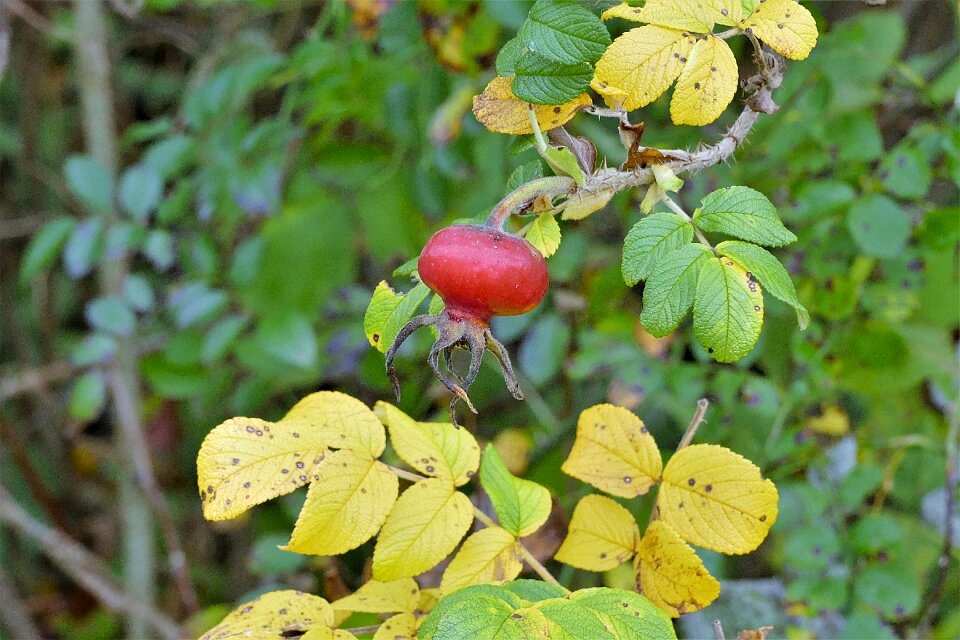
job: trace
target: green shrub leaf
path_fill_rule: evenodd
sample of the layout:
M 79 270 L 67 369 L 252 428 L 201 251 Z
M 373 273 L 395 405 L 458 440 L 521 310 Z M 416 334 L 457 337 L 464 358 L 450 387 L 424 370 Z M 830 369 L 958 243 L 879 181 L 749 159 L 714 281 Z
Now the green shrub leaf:
M 751 350 L 759 336 L 763 319 L 763 300 L 759 287 L 747 277 L 745 270 L 729 258 L 710 258 L 703 263 L 700 269 L 694 303 L 694 331 L 698 341 L 719 362 L 732 362 L 741 358 Z
M 612 41 L 606 28 L 598 17 L 580 4 L 571 0 L 539 0 L 530 10 L 528 18 L 522 26 L 518 35 L 521 45 L 544 56 L 566 64 L 576 64 L 582 62 L 594 63 L 600 58 Z
M 794 285 L 786 269 L 775 256 L 763 248 L 753 244 L 739 241 L 726 241 L 717 245 L 716 249 L 721 255 L 729 257 L 741 265 L 760 282 L 766 291 L 795 309 L 800 329 L 806 329 L 809 324 L 810 316 L 805 307 L 799 302 Z
M 702 200 L 702 207 L 695 212 L 693 222 L 701 231 L 724 233 L 751 242 L 767 246 L 782 246 L 796 241 L 796 236 L 784 227 L 773 204 L 761 193 L 747 187 L 735 186 L 714 191 Z
M 75 228 L 75 221 L 70 218 L 59 218 L 47 222 L 32 238 L 20 267 L 20 282 L 27 282 L 52 264 Z
M 492 445 L 487 445 L 482 456 L 480 468 L 480 482 L 492 501 L 494 510 L 503 528 L 515 536 L 520 537 L 529 535 L 543 525 L 549 515 L 551 507 L 550 493 L 546 488 L 534 482 L 514 477 L 506 467 L 502 458 Z
M 527 51 L 518 57 L 515 64 L 515 77 L 511 87 L 515 97 L 530 103 L 544 105 L 562 105 L 578 97 L 588 88 L 593 75 L 593 69 L 589 64 L 582 62 L 571 64 L 560 62 L 531 51 Z
M 655 265 L 669 252 L 691 241 L 694 234 L 693 226 L 675 214 L 666 212 L 656 212 L 640 220 L 628 233 L 625 239 L 621 268 L 624 281 L 629 286 L 634 286 L 641 280 L 647 279 L 651 274 Z
M 681 247 L 679 251 L 671 252 L 657 264 L 645 285 L 643 295 L 643 308 L 640 318 L 641 323 L 652 334 L 657 337 L 663 337 L 675 330 L 680 321 L 687 313 L 693 304 L 697 285 L 697 280 L 701 266 L 711 255 L 709 248 L 699 243 L 691 243 Z

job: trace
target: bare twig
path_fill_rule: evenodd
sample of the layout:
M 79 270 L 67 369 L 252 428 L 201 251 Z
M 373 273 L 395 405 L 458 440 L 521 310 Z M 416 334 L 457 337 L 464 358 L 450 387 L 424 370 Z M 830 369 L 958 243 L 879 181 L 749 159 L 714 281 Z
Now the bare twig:
M 0 601 L 2 605 L 0 609 L 0 626 L 5 626 L 12 635 L 11 637 L 23 639 L 42 638 L 41 634 L 34 624 L 29 611 L 19 594 L 13 581 L 6 573 L 4 568 L 0 565 Z
M 30 26 L 38 31 L 45 34 L 49 34 L 53 31 L 54 27 L 53 23 L 42 14 L 38 12 L 21 0 L 5 0 L 4 5 L 8 8 L 10 12 L 21 19 Z
M 721 622 L 718 618 L 713 621 L 713 628 L 716 640 L 725 640 L 725 637 Z
M 44 222 L 51 219 L 43 215 L 31 215 L 8 219 L 4 219 L 2 228 L 0 228 L 0 241 L 18 238 L 31 235 L 43 226 Z M 2 49 L 3 45 L 3 30 L 2 5 L 0 5 L 0 79 L 3 75 L 4 60 L 2 60 L 3 53 Z
M 0 441 L 9 452 L 30 490 L 32 496 L 50 519 L 57 527 L 64 531 L 70 531 L 70 523 L 63 509 L 51 492 L 35 467 L 19 434 L 8 422 L 4 416 L 0 413 Z
M 709 401 L 705 398 L 701 398 L 697 404 L 697 408 L 677 447 L 678 451 L 689 445 L 696 433 L 699 427 L 704 421 L 705 415 L 709 407 Z
M 9 526 L 15 531 L 37 545 L 57 566 L 98 600 L 105 608 L 137 620 L 156 631 L 161 637 L 175 639 L 185 636 L 175 622 L 149 604 L 132 597 L 125 588 L 121 587 L 107 570 L 104 562 L 68 536 L 44 524 L 30 516 L 0 484 L 0 520 Z
M 66 360 L 53 362 L 39 367 L 23 371 L 0 378 L 0 401 L 25 393 L 45 390 L 50 384 L 69 378 L 75 371 L 75 367 Z
M 10 36 L 10 25 L 8 15 L 8 8 L 6 4 L 0 3 L 0 80 L 2 80 L 9 62 Z

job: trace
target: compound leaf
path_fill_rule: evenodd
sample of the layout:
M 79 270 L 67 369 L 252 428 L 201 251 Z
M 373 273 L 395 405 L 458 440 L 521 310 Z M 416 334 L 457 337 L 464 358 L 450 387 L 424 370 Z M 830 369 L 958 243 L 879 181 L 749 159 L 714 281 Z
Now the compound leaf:
M 807 9 L 794 0 L 765 0 L 747 17 L 741 21 L 740 26 L 744 30 L 749 29 L 758 37 L 779 53 L 790 59 L 799 60 L 805 59 L 816 44 L 818 32 L 814 18 Z
M 501 527 L 488 527 L 469 536 L 444 572 L 440 586 L 441 595 L 446 595 L 473 584 L 500 583 L 515 579 L 522 569 L 522 559 L 516 537 Z
M 778 513 L 778 493 L 772 481 L 762 478 L 758 467 L 748 460 L 728 449 L 715 445 L 690 445 L 677 452 L 666 465 L 657 503 L 662 521 L 671 527 L 682 539 L 701 547 L 729 554 L 743 554 L 752 551 L 764 540 Z
M 386 441 L 385 430 L 376 415 L 362 402 L 346 394 L 329 391 L 321 391 L 309 395 L 300 400 L 282 419 L 281 423 L 299 428 L 303 431 L 310 431 L 322 437 L 334 448 L 354 448 L 365 451 L 372 457 L 379 457 L 384 450 Z
M 748 277 L 752 276 L 759 280 L 767 292 L 795 309 L 800 328 L 805 330 L 810 320 L 809 311 L 799 302 L 794 285 L 786 269 L 775 256 L 763 248 L 753 244 L 739 241 L 727 241 L 718 244 L 716 248 L 717 252 L 734 260 L 748 271 Z
M 325 555 L 338 555 L 355 548 L 369 539 L 379 530 L 397 499 L 398 491 L 398 479 L 384 464 L 370 457 L 366 452 L 344 449 L 329 454 L 310 484 L 306 500 L 298 518 L 289 543 L 284 549 L 302 554 Z
M 646 25 L 629 31 L 617 38 L 598 61 L 591 87 L 603 96 L 608 105 L 631 111 L 650 103 L 664 93 L 679 75 L 694 44 L 694 38 L 682 30 Z
M 661 521 L 652 521 L 640 542 L 635 561 L 635 573 L 639 592 L 674 618 L 706 607 L 716 599 L 720 591 L 720 584 L 706 569 L 694 550 L 681 539 L 668 525 Z
M 579 417 L 574 445 L 562 468 L 565 473 L 588 483 L 605 492 L 619 497 L 630 498 L 645 494 L 659 478 L 662 470 L 662 460 L 655 442 L 642 421 L 627 409 L 608 404 L 599 404 L 584 410 Z
M 725 41 L 710 34 L 696 42 L 689 54 L 689 58 L 680 75 L 669 107 L 673 123 L 700 126 L 713 122 L 720 116 L 733 98 L 738 84 L 738 70 L 735 56 Z M 684 3 L 697 7 L 700 3 Z
M 636 550 L 640 537 L 636 521 L 630 512 L 612 499 L 598 495 L 587 495 L 576 505 L 568 530 L 568 534 L 555 556 L 555 560 L 582 569 L 599 572 L 614 569 L 631 558 Z
M 654 336 L 663 337 L 674 331 L 682 318 L 687 314 L 693 304 L 700 267 L 711 255 L 709 248 L 699 243 L 691 243 L 681 246 L 679 250 L 667 253 L 654 268 L 644 287 L 643 296 L 643 307 L 640 317 L 641 324 Z
M 332 602 L 333 611 L 342 612 L 392 613 L 399 612 L 412 612 L 416 609 L 419 602 L 420 592 L 418 584 L 410 576 L 387 582 L 371 580 L 364 584 L 354 593 Z
M 283 632 L 296 631 L 307 632 L 313 629 L 323 628 L 329 630 L 334 623 L 334 612 L 331 606 L 325 599 L 309 594 L 292 590 L 284 590 L 267 593 L 233 610 L 218 625 L 201 636 L 201 640 L 228 640 L 232 638 L 271 637 L 282 637 Z
M 694 331 L 700 344 L 719 362 L 732 362 L 741 358 L 751 350 L 759 337 L 763 321 L 763 300 L 760 288 L 747 274 L 743 268 L 728 258 L 709 258 L 701 264 L 695 296 L 693 317 Z
M 518 537 L 529 535 L 541 527 L 549 516 L 551 505 L 550 492 L 544 487 L 534 482 L 512 476 L 500 455 L 492 445 L 488 445 L 483 453 L 480 469 L 480 481 L 491 500 L 492 505 L 502 527 L 511 534 Z
M 468 497 L 454 488 L 451 481 L 439 478 L 428 478 L 415 483 L 402 494 L 387 517 L 377 541 L 373 557 L 373 575 L 376 580 L 387 581 L 420 574 L 432 568 L 451 553 L 473 522 L 473 507 Z
M 633 286 L 649 277 L 655 267 L 664 256 L 692 240 L 694 233 L 693 225 L 674 214 L 667 212 L 656 212 L 643 218 L 631 228 L 625 239 L 621 268 L 623 279 L 628 286 Z
M 492 79 L 482 93 L 473 98 L 473 112 L 478 121 L 489 130 L 500 133 L 521 135 L 533 133 L 528 113 L 528 104 L 515 96 L 512 89 L 514 79 L 499 76 Z M 533 109 L 541 130 L 548 131 L 566 123 L 585 106 L 591 103 L 589 95 L 583 92 L 561 105 L 534 105 Z
M 693 224 L 703 231 L 724 233 L 754 243 L 767 246 L 782 246 L 796 241 L 796 236 L 784 227 L 773 204 L 762 193 L 743 186 L 733 186 L 714 191 L 702 200 L 702 207 L 694 213 Z
M 380 401 L 374 407 L 375 413 L 389 430 L 392 445 L 398 456 L 417 471 L 426 475 L 451 480 L 457 487 L 465 484 L 473 477 L 479 465 L 480 449 L 472 434 L 463 429 L 454 429 L 450 423 L 427 423 L 415 421 L 393 405 Z

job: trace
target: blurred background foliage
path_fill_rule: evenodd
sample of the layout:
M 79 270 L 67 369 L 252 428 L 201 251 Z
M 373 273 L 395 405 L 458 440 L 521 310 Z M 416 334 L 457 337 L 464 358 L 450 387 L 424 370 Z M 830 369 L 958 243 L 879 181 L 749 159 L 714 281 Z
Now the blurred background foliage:
M 470 100 L 491 77 L 495 53 L 523 22 L 530 4 L 503 0 L 234 0 L 230 2 L 147 0 L 137 11 L 120 2 L 105 6 L 121 163 L 118 177 L 88 154 L 82 137 L 72 4 L 11 2 L 5 9 L 13 37 L 0 93 L 0 480 L 33 514 L 62 527 L 120 570 L 124 540 L 116 503 L 122 454 L 114 446 L 105 369 L 120 349 L 134 345 L 144 398 L 144 427 L 160 483 L 182 536 L 201 605 L 194 631 L 210 627 L 236 600 L 269 588 L 296 587 L 334 598 L 361 581 L 369 548 L 333 561 L 281 553 L 303 495 L 265 505 L 237 521 L 212 525 L 202 521 L 193 465 L 200 442 L 213 426 L 234 414 L 276 419 L 300 397 L 316 389 L 338 389 L 370 402 L 391 396 L 381 354 L 367 344 L 360 322 L 374 285 L 416 254 L 431 232 L 455 219 L 483 216 L 507 190 L 511 174 L 530 175 L 535 152 L 515 153 L 511 137 L 487 132 L 471 117 Z M 944 585 L 937 584 L 947 513 L 946 465 L 957 420 L 960 148 L 956 5 L 940 0 L 872 7 L 857 3 L 811 2 L 822 36 L 810 59 L 789 65 L 778 114 L 762 118 L 734 161 L 690 178 L 679 199 L 686 210 L 719 185 L 744 184 L 768 194 L 800 241 L 780 252 L 814 321 L 800 333 L 789 308 L 770 298 L 761 341 L 748 357 L 729 367 L 709 360 L 685 322 L 675 335 L 658 341 L 638 327 L 642 288 L 625 288 L 619 266 L 623 236 L 639 216 L 637 193 L 623 194 L 583 223 L 564 223 L 562 247 L 550 263 L 552 286 L 546 302 L 529 315 L 495 319 L 494 332 L 513 348 L 528 401 L 514 402 L 490 360 L 471 394 L 481 414 L 462 416 L 468 428 L 502 448 L 512 468 L 550 487 L 559 500 L 541 546 L 548 555 L 562 537 L 571 507 L 587 490 L 560 472 L 581 409 L 606 400 L 637 411 L 666 449 L 678 440 L 700 396 L 713 402 L 698 440 L 723 444 L 758 463 L 781 489 L 780 517 L 763 548 L 742 559 L 705 554 L 725 588 L 718 604 L 681 622 L 690 637 L 706 637 L 713 617 L 732 630 L 774 624 L 773 637 L 905 637 L 932 620 L 931 638 L 960 636 L 956 550 Z M 30 541 L 0 531 L 0 568 L 44 636 L 81 639 L 117 636 L 123 625 L 48 563 Z M 397 359 L 405 391 L 401 409 L 423 419 L 444 419 L 446 398 L 423 362 L 431 337 L 420 334 Z M 733 117 L 702 129 L 670 125 L 666 96 L 634 117 L 646 121 L 645 144 L 666 149 L 712 142 Z M 611 124 L 580 114 L 567 128 L 593 139 L 611 166 L 626 156 Z M 555 566 L 567 586 L 630 585 L 630 570 L 600 576 Z M 157 605 L 178 619 L 188 616 L 161 565 Z M 105 292 L 94 276 L 96 265 L 112 261 L 125 264 L 121 290 Z M 651 509 L 647 499 L 631 505 L 641 516 Z M 608 24 L 614 35 L 630 26 L 616 19 Z

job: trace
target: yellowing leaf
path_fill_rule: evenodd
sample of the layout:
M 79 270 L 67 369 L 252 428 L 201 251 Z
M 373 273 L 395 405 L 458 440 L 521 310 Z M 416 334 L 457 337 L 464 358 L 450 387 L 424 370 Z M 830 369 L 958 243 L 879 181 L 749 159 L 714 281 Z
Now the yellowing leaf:
M 660 477 L 662 462 L 656 443 L 640 419 L 626 409 L 607 404 L 600 404 L 587 409 L 580 414 L 575 441 L 570 454 L 561 467 L 564 472 L 612 495 L 629 498 L 645 494 Z
M 417 618 L 411 613 L 400 613 L 386 620 L 377 630 L 373 637 L 373 640 L 417 640 Z
M 315 628 L 328 629 L 334 622 L 334 612 L 329 603 L 320 597 L 294 590 L 286 590 L 267 593 L 235 609 L 229 614 L 215 627 L 202 636 L 200 640 L 227 640 L 231 638 L 278 638 L 285 632 L 304 632 Z
M 561 231 L 558 223 L 553 215 L 549 213 L 545 213 L 538 216 L 531 224 L 525 235 L 526 240 L 541 252 L 546 259 L 554 254 L 559 247 L 561 240 Z
M 232 418 L 215 427 L 203 441 L 197 459 L 198 481 L 204 517 L 213 521 L 230 519 L 265 501 L 291 492 L 313 479 L 323 465 L 329 441 L 325 434 L 286 423 L 273 423 L 253 418 Z
M 440 586 L 440 592 L 442 596 L 474 584 L 491 583 L 501 584 L 517 577 L 522 569 L 521 556 L 516 538 L 501 527 L 488 527 L 477 532 L 468 537 L 443 574 Z
M 509 134 L 529 134 L 533 132 L 528 113 L 528 104 L 515 97 L 511 90 L 513 78 L 494 77 L 481 94 L 473 97 L 473 112 L 478 121 L 491 131 Z M 584 93 L 574 99 L 560 106 L 532 105 L 542 132 L 547 131 L 567 123 L 583 106 L 591 104 L 591 100 L 588 94 Z
M 641 13 L 637 14 L 640 21 L 659 26 L 699 33 L 708 33 L 712 30 L 716 16 L 716 11 L 709 2 L 684 0 L 647 0 Z
M 638 16 L 644 9 L 641 7 L 633 6 L 623 1 L 622 3 L 609 8 L 601 14 L 601 19 L 605 21 L 614 18 L 620 18 L 637 22 L 644 21 Z
M 494 438 L 491 443 L 502 459 L 508 471 L 513 475 L 522 476 L 529 466 L 529 455 L 533 446 L 532 440 L 528 433 L 518 428 L 507 428 L 500 431 Z
M 717 23 L 728 26 L 737 26 L 743 16 L 743 8 L 741 0 L 712 0 L 712 4 L 715 11 L 716 19 Z
M 343 629 L 332 629 L 328 627 L 323 627 L 315 626 L 299 637 L 299 640 L 356 640 L 356 636 Z
M 591 193 L 583 190 L 579 190 L 568 198 L 563 205 L 562 214 L 562 220 L 578 220 L 583 219 L 606 206 L 615 194 L 616 190 L 608 189 Z
M 420 481 L 410 487 L 402 494 L 389 514 L 378 538 L 373 557 L 373 574 L 376 580 L 387 581 L 419 574 L 430 569 L 450 554 L 469 528 L 474 519 L 472 504 L 467 496 L 455 490 L 450 481 L 438 478 L 429 478 Z
M 409 577 L 386 582 L 372 580 L 368 581 L 352 594 L 333 602 L 332 607 L 336 611 L 379 613 L 412 612 L 417 608 L 420 596 L 420 591 L 416 581 Z
M 682 30 L 646 25 L 626 32 L 613 42 L 597 63 L 591 87 L 605 97 L 610 106 L 621 106 L 629 112 L 648 104 L 665 92 L 681 72 L 693 43 L 693 36 L 685 35 Z
M 799 60 L 805 59 L 816 44 L 818 33 L 815 21 L 810 12 L 794 0 L 766 0 L 758 4 L 753 13 L 742 21 L 740 25 L 744 30 L 749 29 L 758 37 L 779 53 L 790 59 Z
M 421 589 L 419 603 L 416 609 L 423 613 L 428 613 L 433 610 L 440 598 L 440 592 L 439 587 L 435 587 L 431 588 Z
M 464 429 L 454 429 L 450 423 L 429 423 L 417 422 L 391 404 L 382 401 L 375 404 L 374 411 L 390 432 L 391 442 L 398 456 L 413 468 L 425 475 L 448 479 L 458 486 L 465 484 L 473 477 L 479 465 L 480 449 L 474 437 Z
M 598 495 L 588 495 L 581 499 L 574 511 L 569 527 L 567 536 L 555 556 L 556 560 L 578 568 L 598 572 L 611 570 L 632 558 L 640 538 L 636 521 L 630 512 L 612 499 Z
M 382 463 L 363 452 L 345 449 L 328 455 L 316 479 L 311 483 L 304 506 L 301 511 L 286 550 L 304 554 L 323 555 L 338 555 L 358 546 L 372 537 L 380 528 L 397 499 L 398 491 L 398 478 Z
M 706 36 L 695 44 L 690 52 L 688 61 L 681 73 L 670 104 L 671 118 L 675 124 L 704 125 L 716 120 L 730 103 L 736 91 L 738 80 L 738 70 L 735 56 L 725 41 L 713 36 Z
M 806 424 L 809 429 L 826 435 L 837 436 L 842 436 L 849 432 L 850 428 L 850 424 L 849 417 L 843 409 L 833 404 L 823 406 L 821 415 L 808 418 Z
M 369 343 L 383 353 L 390 346 L 383 344 L 382 335 L 386 323 L 404 298 L 395 292 L 386 281 L 381 281 L 375 289 L 364 316 L 364 331 Z
M 374 458 L 378 457 L 385 449 L 385 430 L 375 414 L 364 404 L 351 396 L 339 392 L 323 391 L 308 395 L 298 402 L 284 417 L 281 422 L 298 428 L 302 431 L 310 431 L 325 439 L 329 446 L 335 448 L 355 448 L 365 450 Z
M 772 481 L 762 478 L 758 467 L 748 460 L 728 449 L 715 445 L 692 445 L 677 451 L 666 466 L 657 502 L 661 519 L 686 541 L 701 547 L 729 554 L 743 554 L 754 550 L 765 538 L 778 513 L 778 493 Z
M 641 541 L 635 562 L 636 579 L 639 592 L 673 617 L 703 609 L 716 599 L 720 591 L 720 584 L 706 569 L 694 550 L 688 545 L 667 525 L 660 521 L 652 521 Z

